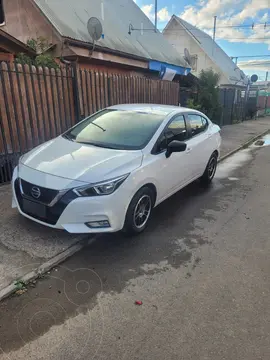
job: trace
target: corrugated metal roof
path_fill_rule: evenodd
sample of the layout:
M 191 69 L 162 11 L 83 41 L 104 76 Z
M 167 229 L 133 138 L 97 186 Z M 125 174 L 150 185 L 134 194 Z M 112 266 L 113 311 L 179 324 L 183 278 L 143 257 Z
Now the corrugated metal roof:
M 196 38 L 199 43 L 199 45 L 202 49 L 208 56 L 221 70 L 227 77 L 230 83 L 234 84 L 237 82 L 238 85 L 242 85 L 247 84 L 247 77 L 245 81 L 241 80 L 240 70 L 235 64 L 232 60 L 220 47 L 210 36 L 196 27 L 187 22 L 180 18 L 174 15 L 173 17 L 189 31 L 194 38 Z
M 90 17 L 97 17 L 101 22 L 103 26 L 104 39 L 100 39 L 96 44 L 109 49 L 115 50 L 149 59 L 157 60 L 163 62 L 184 67 L 188 67 L 183 58 L 167 41 L 161 33 L 154 32 L 154 25 L 136 4 L 133 0 L 33 0 L 52 24 L 62 36 L 71 38 L 77 40 L 91 43 L 91 39 L 87 30 L 87 22 Z M 141 25 L 145 29 L 153 29 L 153 31 L 144 31 L 142 36 L 141 31 L 132 31 L 130 36 L 128 33 L 130 23 L 136 29 L 141 29 Z M 102 20 L 102 4 L 103 2 L 104 16 Z

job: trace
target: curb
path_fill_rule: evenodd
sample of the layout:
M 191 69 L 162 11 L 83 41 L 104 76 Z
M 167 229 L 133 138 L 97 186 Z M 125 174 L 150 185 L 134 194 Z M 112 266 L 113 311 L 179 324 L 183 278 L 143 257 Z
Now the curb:
M 99 236 L 97 235 L 87 240 L 86 240 L 85 236 L 81 239 L 78 242 L 41 265 L 36 269 L 26 274 L 20 279 L 27 284 L 41 275 L 47 272 L 64 261 L 68 258 L 82 249 L 87 245 L 89 245 L 95 241 Z M 267 134 L 270 130 L 270 128 L 262 133 L 250 139 L 246 142 L 237 148 L 233 150 L 219 158 L 218 162 L 220 163 L 237 152 L 247 147 L 255 141 L 261 137 Z M 16 287 L 13 283 L 0 290 L 0 301 L 7 297 L 16 291 Z
M 23 282 L 27 284 L 32 281 L 36 279 L 41 275 L 47 272 L 79 251 L 87 245 L 89 245 L 95 241 L 99 236 L 94 236 L 86 241 L 85 235 L 84 237 L 64 251 L 58 254 L 41 265 L 34 270 L 26 274 L 20 278 Z M 17 290 L 16 286 L 14 285 L 15 279 L 13 283 L 0 290 L 0 301 L 9 296 Z
M 223 161 L 229 157 L 233 155 L 239 151 L 247 147 L 260 138 L 270 132 L 270 129 L 267 130 L 263 132 L 258 135 L 255 136 L 247 141 L 243 144 L 237 148 L 233 150 L 219 158 L 218 163 L 219 163 Z

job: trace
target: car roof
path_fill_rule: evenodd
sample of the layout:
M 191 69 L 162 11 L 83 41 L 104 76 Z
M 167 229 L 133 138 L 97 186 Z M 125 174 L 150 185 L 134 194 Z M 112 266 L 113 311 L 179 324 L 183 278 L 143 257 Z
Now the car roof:
M 201 113 L 197 111 L 196 110 L 183 107 L 169 105 L 155 104 L 118 104 L 120 105 L 116 105 L 109 107 L 109 109 L 122 110 L 138 111 L 142 111 L 151 113 L 152 112 L 162 112 L 165 114 L 163 115 L 168 115 L 174 112 L 188 112 L 193 111 L 191 112 Z

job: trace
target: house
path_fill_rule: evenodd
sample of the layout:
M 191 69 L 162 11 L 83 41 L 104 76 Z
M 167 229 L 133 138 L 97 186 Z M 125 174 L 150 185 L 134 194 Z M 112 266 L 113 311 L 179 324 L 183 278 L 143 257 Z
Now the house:
M 258 90 L 268 90 L 266 91 L 270 92 L 270 81 L 266 81 L 268 80 L 264 81 L 258 81 L 252 84 L 252 87 L 257 89 Z
M 174 15 L 173 15 L 163 31 L 163 34 L 166 39 L 178 52 L 182 56 L 188 55 L 189 59 L 186 59 L 189 61 L 192 68 L 192 74 L 198 76 L 201 70 L 212 69 L 221 75 L 219 85 L 222 87 L 246 87 L 248 80 L 244 73 L 242 72 L 232 60 L 208 34 L 204 32 L 180 18 Z M 187 49 L 189 54 L 184 50 Z
M 256 81 L 258 82 L 252 84 L 250 88 L 250 94 L 255 94 L 252 96 L 256 97 L 257 104 L 257 115 L 260 116 L 265 115 L 269 115 L 270 113 L 270 81 L 265 80 L 267 81 Z
M 35 56 L 35 54 L 34 50 L 29 47 L 22 42 L 12 36 L 4 31 L 0 28 L 0 61 L 12 61 L 14 60 L 14 56 L 19 53 L 24 53 L 31 57 Z
M 5 22 L 2 26 L 5 31 L 24 42 L 31 38 L 45 37 L 49 43 L 55 46 L 51 48 L 54 56 L 67 60 L 77 60 L 81 68 L 105 70 L 109 72 L 145 75 L 152 77 L 157 77 L 165 71 L 180 75 L 187 75 L 190 71 L 190 67 L 183 58 L 167 41 L 160 32 L 156 32 L 153 24 L 133 0 L 56 0 L 3 0 Z M 90 17 L 95 17 L 99 19 L 102 25 L 103 33 L 101 39 L 93 43 L 87 29 L 87 23 Z

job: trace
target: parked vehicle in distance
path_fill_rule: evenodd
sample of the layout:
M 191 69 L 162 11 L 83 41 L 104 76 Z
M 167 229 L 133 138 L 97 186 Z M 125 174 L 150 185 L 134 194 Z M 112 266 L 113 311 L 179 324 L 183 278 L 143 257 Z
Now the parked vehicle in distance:
M 21 157 L 18 165 L 14 170 L 12 182 L 13 194 L 12 206 L 17 208 L 22 215 L 41 224 L 54 228 L 64 229 L 71 233 L 88 233 L 125 231 L 132 234 L 142 232 L 146 227 L 153 208 L 185 186 L 199 178 L 207 185 L 211 182 L 215 174 L 221 141 L 220 128 L 214 124 L 201 112 L 186 108 L 158 105 L 140 104 L 114 106 L 104 109 L 85 119 L 60 136 L 41 145 Z

